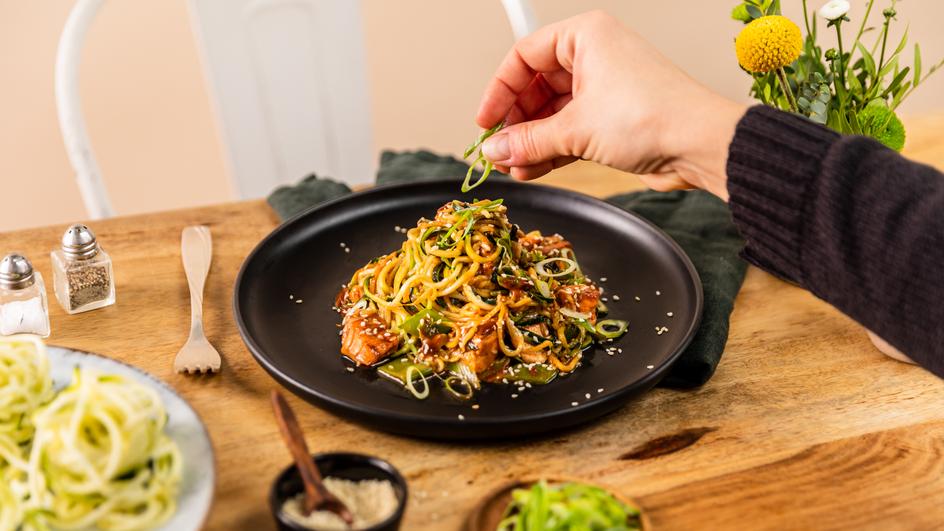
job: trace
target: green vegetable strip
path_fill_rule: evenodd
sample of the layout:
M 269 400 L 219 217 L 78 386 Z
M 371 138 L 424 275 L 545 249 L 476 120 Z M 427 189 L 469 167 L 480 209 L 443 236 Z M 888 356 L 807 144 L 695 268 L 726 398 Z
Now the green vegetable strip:
M 481 146 L 486 140 L 504 127 L 505 122 L 503 121 L 493 127 L 482 132 L 473 144 L 468 147 L 464 153 L 463 158 L 468 158 L 478 148 L 477 158 L 470 166 L 461 188 L 462 193 L 466 193 L 484 183 L 493 168 L 493 163 L 485 158 L 482 152 Z M 483 171 L 481 177 L 474 183 L 470 184 L 474 170 L 481 163 L 483 166 Z
M 542 480 L 525 489 L 516 489 L 511 493 L 512 500 L 506 509 L 505 514 L 497 529 L 501 531 L 564 531 L 575 530 L 598 531 L 637 531 L 641 528 L 640 513 L 636 508 L 625 505 L 608 492 L 598 487 L 572 482 L 550 486 Z

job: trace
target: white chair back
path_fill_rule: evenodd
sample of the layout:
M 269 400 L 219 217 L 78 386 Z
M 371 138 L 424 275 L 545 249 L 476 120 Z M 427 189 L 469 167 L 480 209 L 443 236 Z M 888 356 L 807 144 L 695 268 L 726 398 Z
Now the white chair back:
M 371 182 L 375 169 L 360 1 L 340 0 L 189 0 L 191 17 L 224 146 L 228 172 L 241 198 L 261 197 L 280 185 L 292 183 L 312 171 L 355 185 Z M 89 141 L 80 107 L 78 76 L 80 54 L 89 25 L 106 0 L 77 0 L 60 39 L 56 69 L 56 96 L 63 137 L 89 216 L 95 219 L 114 215 Z M 517 39 L 534 30 L 537 24 L 528 0 L 501 0 Z

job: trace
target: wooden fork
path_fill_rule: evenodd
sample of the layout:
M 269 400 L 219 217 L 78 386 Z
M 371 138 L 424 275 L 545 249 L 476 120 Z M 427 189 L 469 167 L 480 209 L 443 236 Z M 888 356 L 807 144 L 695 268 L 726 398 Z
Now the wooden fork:
M 177 355 L 174 362 L 174 371 L 191 373 L 217 372 L 221 365 L 221 358 L 218 352 L 209 342 L 204 334 L 202 312 L 203 293 L 212 258 L 212 241 L 209 228 L 205 226 L 192 226 L 183 229 L 181 243 L 182 259 L 188 282 L 191 299 L 191 329 L 189 338 Z

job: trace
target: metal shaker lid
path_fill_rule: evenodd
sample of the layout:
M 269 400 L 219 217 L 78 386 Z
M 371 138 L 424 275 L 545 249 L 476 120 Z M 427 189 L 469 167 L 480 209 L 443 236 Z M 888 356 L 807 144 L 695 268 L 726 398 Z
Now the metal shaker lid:
M 95 235 L 87 226 L 80 224 L 75 224 L 68 228 L 61 239 L 62 249 L 68 258 L 77 259 L 86 259 L 94 257 L 98 252 L 99 249 Z
M 11 253 L 3 258 L 0 262 L 0 287 L 14 290 L 21 289 L 34 285 L 35 279 L 32 264 L 26 257 L 15 253 Z

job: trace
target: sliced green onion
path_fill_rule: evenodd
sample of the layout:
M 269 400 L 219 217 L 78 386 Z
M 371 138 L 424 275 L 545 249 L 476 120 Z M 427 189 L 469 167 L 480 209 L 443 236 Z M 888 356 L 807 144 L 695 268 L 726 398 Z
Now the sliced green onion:
M 428 397 L 429 393 L 429 384 L 424 375 L 417 369 L 415 365 L 411 365 L 406 369 L 405 386 L 417 399 L 424 399 Z M 418 373 L 423 384 L 423 391 L 418 391 L 413 383 L 413 373 Z
M 548 531 L 605 529 L 609 530 L 632 531 L 642 529 L 639 510 L 622 502 L 604 489 L 595 486 L 573 482 L 551 485 L 542 479 L 529 487 L 514 489 L 511 493 L 511 498 L 496 531 L 521 531 L 544 530 Z
M 570 309 L 566 307 L 562 307 L 558 309 L 562 315 L 575 319 L 587 321 L 592 316 L 588 313 L 579 312 Z
M 596 309 L 597 313 L 598 316 L 602 315 L 606 315 L 609 311 L 608 306 L 601 301 L 598 301 Z
M 484 141 L 503 128 L 505 124 L 503 121 L 493 127 L 482 132 L 473 144 L 468 147 L 464 153 L 463 158 L 467 158 L 478 148 L 478 152 L 476 160 L 471 164 L 461 188 L 463 194 L 477 187 L 483 183 L 491 172 L 493 168 L 493 163 L 484 157 L 481 147 Z M 483 163 L 483 171 L 481 176 L 474 184 L 470 184 L 471 179 L 475 168 L 479 163 Z
M 444 388 L 455 396 L 463 400 L 469 400 L 474 394 L 474 388 L 465 380 L 459 376 L 451 375 L 444 380 Z M 460 386 L 465 389 L 457 389 L 456 386 Z
M 608 339 L 614 339 L 620 337 L 627 332 L 629 323 L 623 320 L 609 319 L 605 319 L 597 322 L 595 329 L 596 333 L 601 336 Z
M 552 257 L 537 263 L 535 267 L 537 274 L 551 278 L 560 277 L 568 274 L 577 269 L 577 263 L 570 259 L 561 257 Z M 558 272 L 554 273 L 547 271 L 546 266 L 555 262 L 562 262 L 566 264 L 565 268 Z
M 446 369 L 452 374 L 460 378 L 477 390 L 480 386 L 480 382 L 476 373 L 468 366 L 460 362 L 454 362 L 447 364 Z

